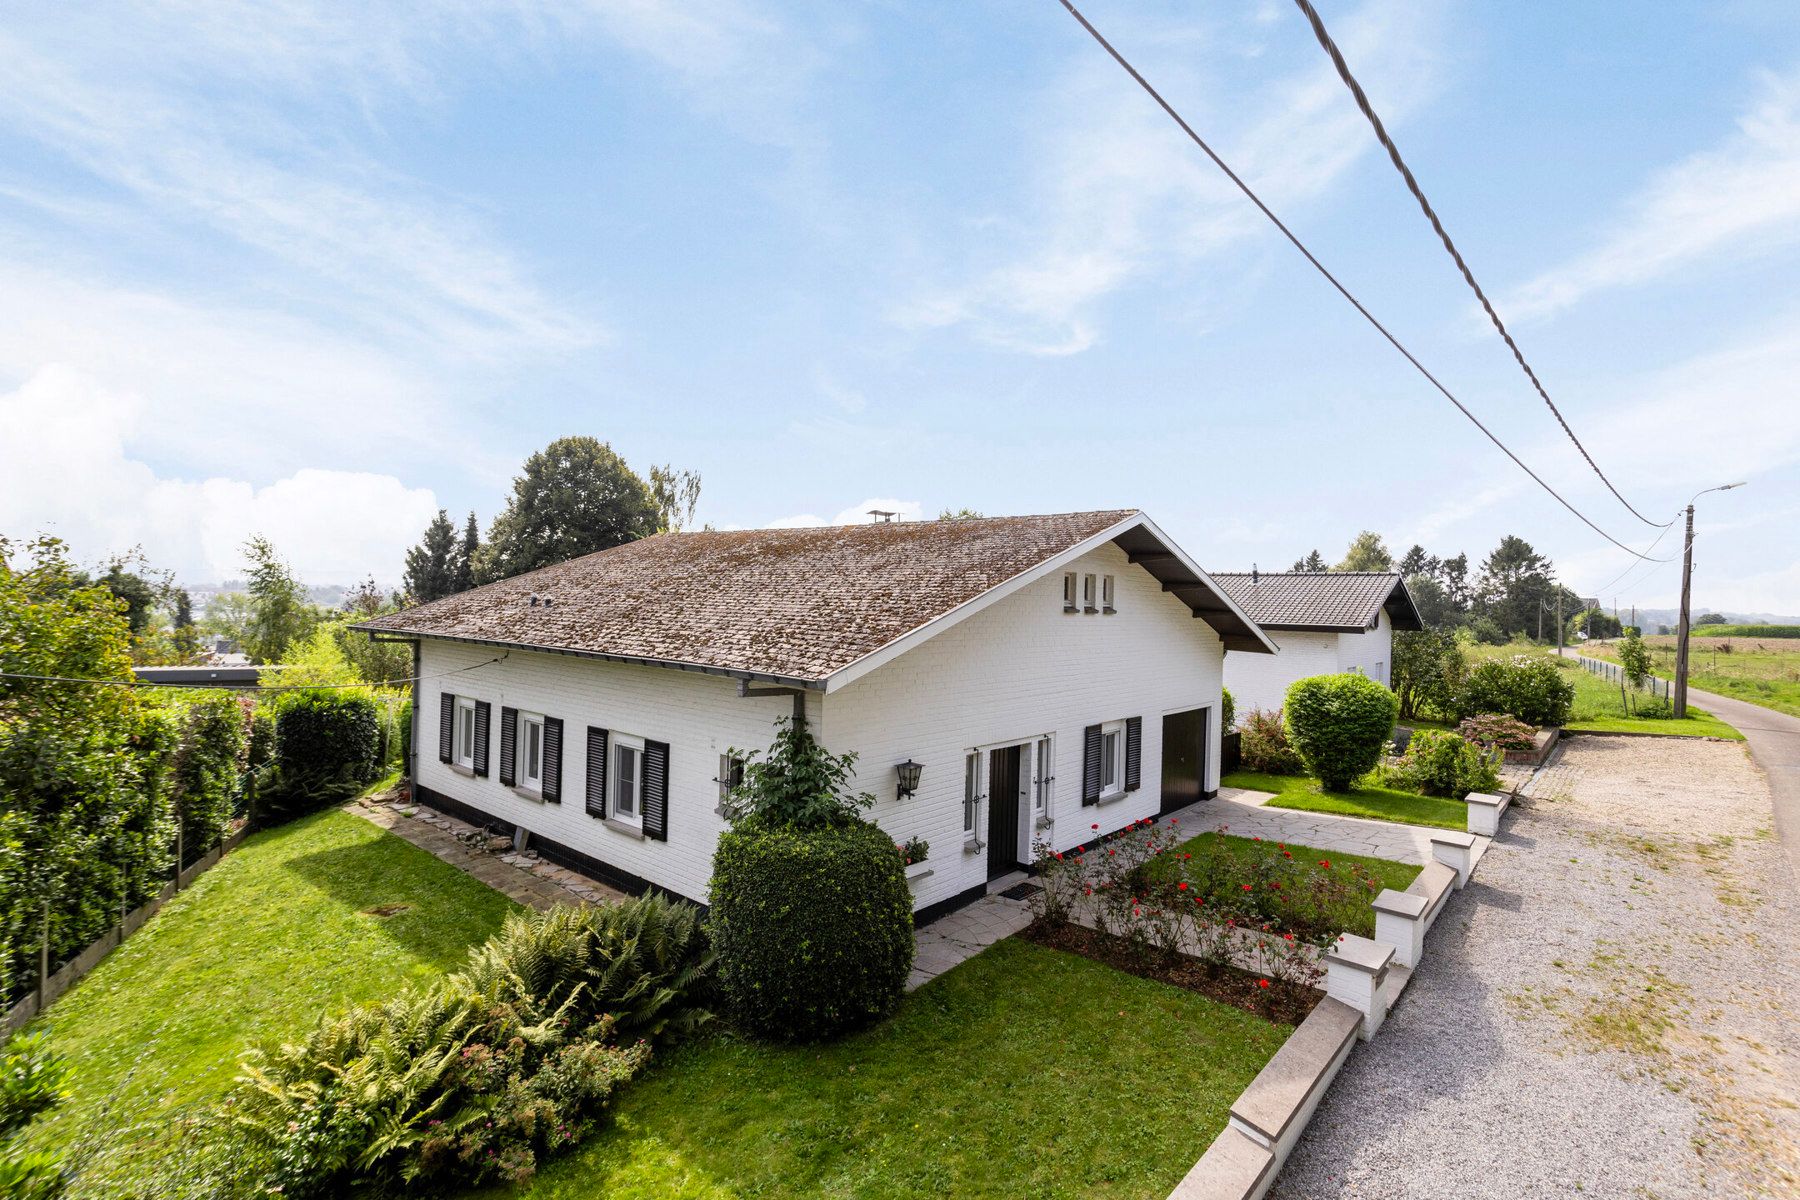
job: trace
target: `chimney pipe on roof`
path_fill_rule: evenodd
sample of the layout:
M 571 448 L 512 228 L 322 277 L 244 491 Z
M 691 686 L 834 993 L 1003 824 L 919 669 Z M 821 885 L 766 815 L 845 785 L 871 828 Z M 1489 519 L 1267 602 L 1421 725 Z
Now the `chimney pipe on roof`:
M 1258 567 L 1253 562 L 1253 568 L 1251 573 L 1253 585 L 1259 585 L 1260 581 Z

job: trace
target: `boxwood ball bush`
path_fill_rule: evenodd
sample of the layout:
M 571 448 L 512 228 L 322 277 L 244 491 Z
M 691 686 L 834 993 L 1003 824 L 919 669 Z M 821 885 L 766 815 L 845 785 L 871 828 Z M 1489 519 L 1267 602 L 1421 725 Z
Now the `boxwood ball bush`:
M 1398 700 L 1390 689 L 1360 674 L 1348 673 L 1300 679 L 1289 687 L 1283 709 L 1284 721 L 1290 741 L 1309 769 L 1327 791 L 1345 791 L 1379 763 L 1384 748 L 1393 733 L 1398 713 Z
M 722 835 L 713 864 L 711 930 L 720 986 L 739 1025 L 771 1039 L 804 1041 L 826 1038 L 872 1023 L 889 1013 L 901 994 L 914 956 L 911 894 L 891 837 L 875 826 L 857 819 L 810 829 L 775 825 L 751 818 Z
M 346 690 L 293 692 L 281 703 L 276 717 L 273 759 L 266 781 L 257 790 L 259 825 L 277 824 L 353 796 L 380 773 L 380 725 L 376 701 L 366 694 Z

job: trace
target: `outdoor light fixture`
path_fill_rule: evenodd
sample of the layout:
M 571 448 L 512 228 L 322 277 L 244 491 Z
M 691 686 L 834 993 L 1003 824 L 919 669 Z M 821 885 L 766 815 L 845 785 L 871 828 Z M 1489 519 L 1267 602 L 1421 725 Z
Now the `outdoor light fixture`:
M 922 770 L 922 764 L 910 760 L 896 765 L 897 783 L 897 800 L 913 796 L 917 790 Z

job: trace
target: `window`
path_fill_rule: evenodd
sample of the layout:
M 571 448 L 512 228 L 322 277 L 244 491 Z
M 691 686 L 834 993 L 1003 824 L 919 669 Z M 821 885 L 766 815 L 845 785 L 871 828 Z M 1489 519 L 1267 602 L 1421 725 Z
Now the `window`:
M 1077 577 L 1075 572 L 1066 572 L 1063 576 L 1063 604 L 1065 612 L 1074 612 L 1078 610 L 1077 595 Z
M 475 703 L 472 698 L 456 697 L 453 751 L 452 760 L 456 765 L 473 770 L 475 737 Z
M 1102 611 L 1109 614 L 1115 612 L 1115 577 L 1109 574 L 1102 577 Z
M 540 714 L 520 712 L 517 718 L 518 723 L 515 764 L 515 784 L 518 788 L 541 792 L 543 783 L 544 755 L 544 717 Z
M 980 784 L 981 754 L 977 752 L 971 752 L 965 756 L 965 792 L 963 808 L 963 829 L 966 839 L 973 840 L 977 837 L 977 817 L 981 797 L 979 792 Z
M 1043 737 L 1035 743 L 1034 757 L 1035 775 L 1033 783 L 1032 810 L 1035 817 L 1043 818 L 1049 815 L 1051 786 L 1054 780 L 1053 771 L 1054 761 L 1051 737 Z
M 1083 610 L 1090 613 L 1098 611 L 1096 604 L 1097 588 L 1097 578 L 1095 574 L 1085 574 L 1083 578 Z
M 1120 795 L 1124 790 L 1124 772 L 1126 741 L 1126 724 L 1123 720 L 1102 725 L 1100 752 L 1100 782 L 1102 799 Z
M 1375 665 L 1374 675 L 1374 679 L 1378 682 L 1385 684 L 1389 683 L 1386 671 L 1386 664 L 1384 660 L 1378 660 Z
M 731 799 L 731 792 L 742 785 L 744 777 L 745 759 L 734 755 L 722 754 L 719 760 L 719 774 L 716 780 L 719 788 L 719 796 L 717 812 L 728 819 L 735 817 L 735 808 Z
M 643 744 L 640 739 L 614 734 L 611 756 L 609 817 L 635 825 L 642 823 L 641 795 L 642 787 Z

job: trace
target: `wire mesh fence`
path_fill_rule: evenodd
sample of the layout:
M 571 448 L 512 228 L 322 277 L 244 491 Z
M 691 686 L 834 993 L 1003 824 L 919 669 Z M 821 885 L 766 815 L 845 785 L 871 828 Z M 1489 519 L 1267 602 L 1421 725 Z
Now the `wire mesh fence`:
M 1629 686 L 1623 669 L 1619 663 L 1577 655 L 1577 661 L 1587 672 L 1601 677 L 1615 684 L 1624 682 Z M 1671 697 L 1672 685 L 1670 681 L 1652 676 L 1645 680 L 1642 690 L 1654 696 L 1666 699 Z

